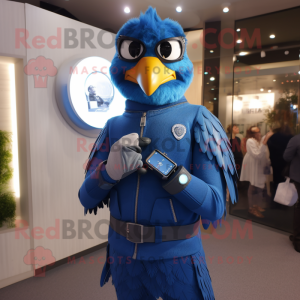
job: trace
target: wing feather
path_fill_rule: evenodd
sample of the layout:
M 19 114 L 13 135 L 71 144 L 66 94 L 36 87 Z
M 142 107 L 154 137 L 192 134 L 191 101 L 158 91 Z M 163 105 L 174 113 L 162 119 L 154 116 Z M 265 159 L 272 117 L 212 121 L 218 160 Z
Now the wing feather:
M 238 198 L 237 185 L 237 178 L 238 178 L 233 154 L 231 150 L 231 144 L 221 123 L 218 119 L 203 106 L 202 105 L 199 109 L 196 119 L 195 129 L 194 130 L 196 143 L 198 143 L 201 150 L 210 160 L 215 160 L 223 172 L 231 198 L 232 203 L 236 202 Z M 218 225 L 216 220 L 213 224 L 214 227 Z M 205 224 L 205 228 L 209 226 L 209 224 Z M 224 213 L 226 217 L 226 208 Z
M 85 172 L 85 176 L 87 176 L 87 173 L 95 154 L 100 148 L 104 141 L 107 136 L 107 126 L 106 123 L 104 127 L 100 132 L 95 142 L 89 155 L 88 161 L 86 165 Z M 88 213 L 92 214 L 94 212 L 95 215 L 97 215 L 97 210 L 104 207 L 103 203 L 104 204 L 108 206 L 108 200 L 109 198 L 107 197 L 97 206 L 91 209 L 84 209 L 84 215 L 86 215 Z

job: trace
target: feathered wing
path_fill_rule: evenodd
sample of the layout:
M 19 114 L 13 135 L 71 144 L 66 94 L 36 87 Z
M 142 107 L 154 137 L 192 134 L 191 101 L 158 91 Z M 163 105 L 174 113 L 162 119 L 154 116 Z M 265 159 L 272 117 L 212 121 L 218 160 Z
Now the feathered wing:
M 94 144 L 93 145 L 92 149 L 89 155 L 87 164 L 86 165 L 85 172 L 86 176 L 88 172 L 92 162 L 93 157 L 94 159 L 95 153 L 102 147 L 100 146 L 104 143 L 106 136 L 107 138 L 107 133 L 108 129 L 106 123 L 105 125 L 98 136 Z
M 99 162 L 99 159 L 105 160 L 107 158 L 105 157 L 101 157 L 99 156 L 106 155 L 107 157 L 107 153 L 102 152 L 98 152 L 103 144 L 105 143 L 105 139 L 107 138 L 107 134 L 108 130 L 107 125 L 106 123 L 105 125 L 101 131 L 95 142 L 91 151 L 89 155 L 85 170 L 85 175 L 86 177 L 91 170 L 91 166 L 93 165 L 93 160 L 95 160 L 96 164 L 98 160 Z M 94 212 L 95 216 L 97 213 L 98 208 L 103 208 L 106 204 L 108 207 L 108 203 L 109 197 L 106 197 L 103 201 L 99 203 L 99 205 L 91 209 L 84 208 L 84 216 L 88 213 L 92 214 Z M 100 157 L 98 159 L 97 155 L 98 156 Z M 100 153 L 99 154 L 99 155 L 96 154 Z
M 222 170 L 224 175 L 231 198 L 232 203 L 236 203 L 238 199 L 237 183 L 238 177 L 234 158 L 233 154 L 231 150 L 231 145 L 228 139 L 224 129 L 222 125 L 218 119 L 203 106 L 202 105 L 199 109 L 196 119 L 196 123 L 194 127 L 194 134 L 196 142 L 198 143 L 202 153 L 205 153 L 209 159 L 209 160 L 213 161 L 214 160 Z M 226 199 L 224 199 L 225 203 L 225 209 L 224 213 L 226 218 Z M 206 228 L 210 225 L 206 223 L 202 225 Z M 214 222 L 212 226 L 217 227 L 217 222 Z

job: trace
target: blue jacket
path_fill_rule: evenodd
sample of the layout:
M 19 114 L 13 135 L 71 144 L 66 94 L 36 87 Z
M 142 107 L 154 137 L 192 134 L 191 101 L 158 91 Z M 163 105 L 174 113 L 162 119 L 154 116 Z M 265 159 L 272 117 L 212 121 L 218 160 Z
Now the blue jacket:
M 234 161 L 229 142 L 219 120 L 214 116 L 203 106 L 190 105 L 184 97 L 177 102 L 162 106 L 147 105 L 127 100 L 125 114 L 110 119 L 99 136 L 90 155 L 86 178 L 79 191 L 79 199 L 85 210 L 96 211 L 98 207 L 103 207 L 103 203 L 109 205 L 111 215 L 117 219 L 134 223 L 136 218 L 138 224 L 149 226 L 157 226 L 157 234 L 161 226 L 176 226 L 192 224 L 200 218 L 214 222 L 221 219 L 226 209 L 226 180 L 233 201 L 236 201 L 236 173 Z M 137 133 L 151 139 L 151 144 L 144 148 L 142 154 L 144 161 L 155 148 L 166 153 L 178 166 L 182 165 L 192 174 L 192 179 L 186 188 L 178 194 L 171 195 L 162 188 L 163 181 L 150 170 L 144 175 L 140 176 L 135 172 L 120 181 L 110 190 L 103 190 L 98 186 L 97 165 L 108 158 L 110 146 L 123 136 L 131 133 Z M 108 243 L 120 254 L 142 260 L 169 258 L 191 255 L 202 249 L 200 232 L 194 237 L 184 240 L 161 242 L 159 233 L 155 243 L 134 244 L 109 228 Z M 179 123 L 186 127 L 186 135 L 178 141 L 172 133 L 172 126 Z M 106 181 L 114 183 L 105 170 L 101 170 L 101 175 Z M 141 129 L 140 122 L 143 115 L 146 115 L 146 125 Z

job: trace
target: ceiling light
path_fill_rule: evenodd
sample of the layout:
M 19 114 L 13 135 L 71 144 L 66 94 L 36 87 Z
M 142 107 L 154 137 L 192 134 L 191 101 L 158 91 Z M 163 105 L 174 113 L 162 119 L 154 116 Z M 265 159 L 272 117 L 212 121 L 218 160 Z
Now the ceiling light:
M 214 81 L 215 79 L 215 77 L 210 77 L 210 81 Z
M 262 92 L 265 90 L 262 88 L 259 90 Z
M 239 83 L 237 80 L 235 83 Z
M 273 79 L 273 82 L 276 82 L 276 79 Z
M 299 80 L 296 81 L 299 82 Z
M 130 13 L 130 8 L 129 7 L 125 7 L 124 12 L 126 13 Z
M 242 41 L 243 40 L 239 39 L 237 41 L 238 44 L 242 43 Z
M 298 71 L 298 74 L 300 74 L 300 71 Z
M 287 55 L 289 54 L 289 51 L 285 51 L 284 54 Z
M 289 82 L 289 80 L 286 80 L 286 82 Z
M 179 5 L 176 9 L 177 12 L 182 12 L 182 9 Z
M 211 90 L 214 90 L 214 88 L 211 88 Z
M 248 54 L 248 52 L 240 52 L 239 54 L 240 56 L 244 56 Z
M 284 82 L 281 82 L 281 84 L 284 84 Z
M 275 37 L 274 33 L 273 35 L 272 33 L 269 37 L 269 38 L 274 39 Z
M 214 53 L 214 51 L 212 50 L 210 50 L 210 53 Z
M 293 80 L 290 81 L 293 82 Z
M 271 93 L 271 90 L 268 90 L 268 93 Z
M 209 82 L 206 83 L 209 84 Z
M 239 28 L 237 28 L 236 31 L 239 32 L 242 30 Z
M 217 98 L 214 98 L 214 100 L 217 100 Z
M 226 8 L 223 8 L 223 12 L 225 13 L 229 12 L 229 8 L 228 7 L 224 7 Z

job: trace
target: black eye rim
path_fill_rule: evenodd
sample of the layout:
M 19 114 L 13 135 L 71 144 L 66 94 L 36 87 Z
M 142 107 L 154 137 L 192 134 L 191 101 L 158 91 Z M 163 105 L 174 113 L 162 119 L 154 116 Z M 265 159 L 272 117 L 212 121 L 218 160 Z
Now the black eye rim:
M 134 38 L 126 36 L 120 35 L 117 40 L 117 46 L 118 54 L 118 58 L 124 61 L 133 62 L 139 61 L 144 55 L 146 51 L 146 47 L 144 43 L 141 40 Z M 135 42 L 139 42 L 143 47 L 143 50 L 139 57 L 132 59 L 127 59 L 121 56 L 120 48 L 124 40 L 130 40 Z
M 183 37 L 174 37 L 170 38 L 167 38 L 160 41 L 156 44 L 155 48 L 155 52 L 157 56 L 162 62 L 167 63 L 171 63 L 175 62 L 180 61 L 184 58 L 185 48 L 185 38 Z M 179 42 L 181 46 L 181 54 L 179 57 L 179 58 L 172 60 L 165 59 L 159 54 L 158 50 L 158 46 L 162 44 L 163 42 L 170 41 L 175 41 L 179 41 Z

